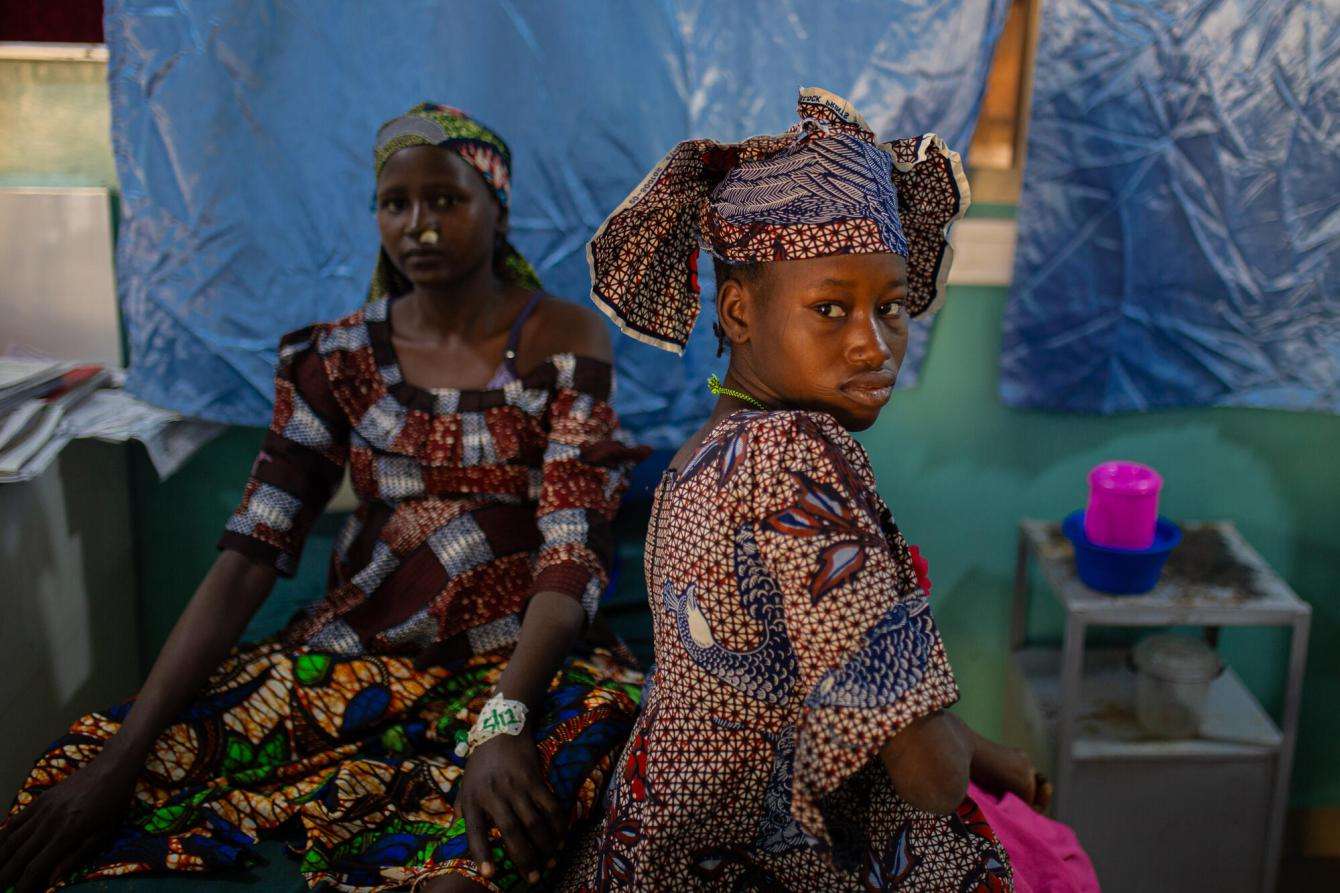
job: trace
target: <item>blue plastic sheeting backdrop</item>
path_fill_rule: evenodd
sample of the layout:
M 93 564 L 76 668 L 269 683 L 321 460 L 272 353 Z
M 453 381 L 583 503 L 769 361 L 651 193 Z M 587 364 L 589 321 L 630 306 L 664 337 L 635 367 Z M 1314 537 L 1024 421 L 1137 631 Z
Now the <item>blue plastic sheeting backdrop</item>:
M 513 238 L 551 292 L 582 301 L 589 290 L 583 245 L 605 216 L 676 141 L 693 136 L 734 139 L 791 126 L 797 88 L 814 83 L 848 96 L 884 139 L 933 130 L 966 152 L 1006 0 L 812 3 L 666 0 L 662 2 L 329 4 L 316 2 L 123 2 L 107 5 L 114 146 L 123 194 L 117 277 L 131 344 L 130 389 L 141 398 L 193 415 L 226 422 L 263 424 L 270 415 L 274 350 L 283 331 L 352 311 L 362 302 L 377 252 L 371 144 L 377 125 L 425 98 L 462 107 L 505 135 L 514 150 Z M 707 412 L 706 372 L 720 366 L 708 324 L 700 324 L 684 360 L 617 338 L 618 408 L 630 428 L 653 446 L 676 445 Z
M 1339 2 L 1136 0 L 1049 0 L 1042 20 L 1013 291 L 1005 317 L 1001 393 L 1012 406 L 1107 413 L 1189 405 L 1226 405 L 1340 411 L 1340 16 Z

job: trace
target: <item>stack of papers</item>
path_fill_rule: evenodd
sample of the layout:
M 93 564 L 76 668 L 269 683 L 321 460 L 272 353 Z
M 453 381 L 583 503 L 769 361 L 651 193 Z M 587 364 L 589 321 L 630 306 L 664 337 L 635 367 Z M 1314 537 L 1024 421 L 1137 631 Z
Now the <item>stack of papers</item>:
M 0 482 L 28 480 L 42 473 L 70 438 L 60 430 L 65 415 L 110 381 L 110 373 L 101 366 L 72 364 L 42 360 L 2 358 L 0 362 Z
M 227 426 L 201 420 L 184 418 L 178 413 L 148 404 L 119 389 L 105 389 L 98 391 L 66 415 L 61 424 L 61 433 L 68 438 L 94 438 L 105 442 L 120 443 L 133 439 L 142 443 L 160 479 L 165 479 L 174 472 L 201 447 L 220 433 Z
M 221 424 L 183 418 L 178 413 L 144 403 L 119 388 L 123 375 L 120 370 L 45 359 L 0 357 L 0 483 L 30 481 L 43 473 L 71 440 L 86 437 L 119 444 L 132 439 L 141 441 L 161 480 L 167 477 L 225 428 Z
M 52 381 L 74 366 L 74 364 L 42 359 L 12 358 L 0 358 L 0 417 L 4 417 L 19 404 L 39 396 Z

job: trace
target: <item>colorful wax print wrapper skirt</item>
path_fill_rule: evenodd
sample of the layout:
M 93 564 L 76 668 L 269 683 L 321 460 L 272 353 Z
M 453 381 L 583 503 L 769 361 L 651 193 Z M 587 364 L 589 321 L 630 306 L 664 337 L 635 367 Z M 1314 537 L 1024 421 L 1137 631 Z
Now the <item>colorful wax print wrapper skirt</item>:
M 455 754 L 507 662 L 507 651 L 483 654 L 441 667 L 416 668 L 412 658 L 381 656 L 344 657 L 266 642 L 237 649 L 213 676 L 206 691 L 160 736 L 139 778 L 128 818 L 107 846 L 68 881 L 151 872 L 198 872 L 245 867 L 257 860 L 252 847 L 262 836 L 292 833 L 297 867 L 313 887 L 322 882 L 344 891 L 375 891 L 408 887 L 432 876 L 456 873 L 476 878 L 485 889 L 506 890 L 521 883 L 493 831 L 494 857 L 500 870 L 485 881 L 469 856 L 464 821 L 455 818 L 453 805 L 466 761 Z M 554 679 L 537 726 L 537 744 L 550 786 L 576 823 L 590 816 L 637 711 L 643 677 L 629 660 L 597 647 L 570 659 Z M 81 718 L 41 756 L 16 798 L 11 817 L 94 758 L 132 708 L 131 702 Z

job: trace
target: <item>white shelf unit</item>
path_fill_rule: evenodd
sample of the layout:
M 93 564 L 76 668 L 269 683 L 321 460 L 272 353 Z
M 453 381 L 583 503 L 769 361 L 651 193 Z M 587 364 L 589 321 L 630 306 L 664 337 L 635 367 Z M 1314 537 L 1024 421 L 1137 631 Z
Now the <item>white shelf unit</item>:
M 1012 638 L 1014 653 L 1007 690 L 1006 736 L 1027 749 L 1056 782 L 1055 815 L 1074 827 L 1093 859 L 1106 893 L 1153 890 L 1275 891 L 1311 611 L 1227 522 L 1184 525 L 1184 551 L 1175 552 L 1158 586 L 1147 595 L 1115 597 L 1092 591 L 1077 578 L 1072 547 L 1054 522 L 1021 521 Z M 1161 740 L 1144 733 L 1135 718 L 1135 675 L 1127 666 L 1125 649 L 1085 649 L 1089 627 L 1167 627 L 1286 626 L 1292 630 L 1284 705 L 1278 725 L 1256 700 L 1230 666 L 1212 685 L 1206 718 L 1195 739 Z M 1030 565 L 1033 561 L 1065 614 L 1063 643 L 1060 649 L 1026 645 Z

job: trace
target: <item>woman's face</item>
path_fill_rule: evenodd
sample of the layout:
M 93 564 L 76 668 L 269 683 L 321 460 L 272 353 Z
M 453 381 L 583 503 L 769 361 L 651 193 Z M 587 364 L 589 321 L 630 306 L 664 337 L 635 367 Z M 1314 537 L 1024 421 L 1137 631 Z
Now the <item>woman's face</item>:
M 756 277 L 743 283 L 729 279 L 719 297 L 722 322 L 734 343 L 732 364 L 740 363 L 741 380 L 762 391 L 758 396 L 771 404 L 829 412 L 848 430 L 864 430 L 873 424 L 889 398 L 908 345 L 909 319 L 903 304 L 906 293 L 906 265 L 903 257 L 887 252 L 763 263 Z
M 453 152 L 434 146 L 414 146 L 398 151 L 389 158 L 378 177 L 376 198 L 377 218 L 383 248 L 394 265 L 414 286 L 431 290 L 458 282 L 483 266 L 491 265 L 496 236 L 506 221 L 496 197 L 477 171 Z M 430 229 L 438 234 L 437 244 L 425 244 L 420 236 Z

